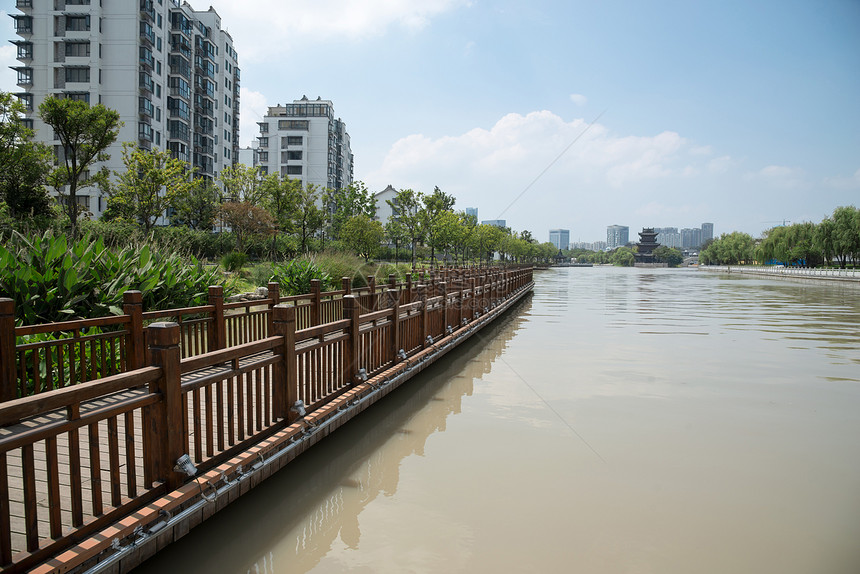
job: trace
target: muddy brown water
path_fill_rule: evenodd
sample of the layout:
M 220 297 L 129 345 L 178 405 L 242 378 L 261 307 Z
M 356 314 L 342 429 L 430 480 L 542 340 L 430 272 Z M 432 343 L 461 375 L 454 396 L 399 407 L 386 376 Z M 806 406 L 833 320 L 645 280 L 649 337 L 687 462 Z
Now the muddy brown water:
M 135 573 L 450 572 L 738 573 L 860 573 L 860 287 L 838 283 L 733 276 L 694 270 L 594 268 L 553 269 L 537 274 L 534 294 L 473 340 L 344 427 L 249 494 L 137 569 Z

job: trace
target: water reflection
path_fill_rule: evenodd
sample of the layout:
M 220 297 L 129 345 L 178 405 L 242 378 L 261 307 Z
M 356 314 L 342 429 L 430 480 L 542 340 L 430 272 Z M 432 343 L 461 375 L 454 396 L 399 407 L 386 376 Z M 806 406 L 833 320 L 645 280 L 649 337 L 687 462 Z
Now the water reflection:
M 531 306 L 530 297 L 520 302 L 495 324 L 474 336 L 472 340 L 449 354 L 447 360 L 436 364 L 310 450 L 255 490 L 190 533 L 181 543 L 172 546 L 134 571 L 142 574 L 168 571 L 259 573 L 305 572 L 313 569 L 339 539 L 347 549 L 358 549 L 362 535 L 359 518 L 364 509 L 380 496 L 391 497 L 397 493 L 402 460 L 411 456 L 424 456 L 425 445 L 431 435 L 445 431 L 449 417 L 461 412 L 463 399 L 472 395 L 475 381 L 486 375 L 523 324 Z
M 537 274 L 535 295 L 488 333 L 334 434 L 285 470 L 168 551 L 144 571 L 237 572 L 660 572 L 664 574 L 777 572 L 787 574 L 860 572 L 860 459 L 856 455 L 860 424 L 860 287 L 830 283 L 801 283 L 686 270 L 595 268 L 558 269 Z

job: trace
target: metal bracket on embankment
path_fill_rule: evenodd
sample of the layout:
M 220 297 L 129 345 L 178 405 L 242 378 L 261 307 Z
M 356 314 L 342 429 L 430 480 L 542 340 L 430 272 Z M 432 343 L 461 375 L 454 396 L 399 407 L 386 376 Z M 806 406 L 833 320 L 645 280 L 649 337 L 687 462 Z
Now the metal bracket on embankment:
M 329 434 L 426 368 L 494 320 L 532 290 L 534 283 L 529 283 L 468 324 L 459 327 L 415 355 L 366 381 L 362 382 L 327 405 L 311 413 L 238 455 L 101 531 L 32 571 L 40 573 L 82 571 L 89 573 L 106 572 L 125 572 L 135 567 L 244 494 Z

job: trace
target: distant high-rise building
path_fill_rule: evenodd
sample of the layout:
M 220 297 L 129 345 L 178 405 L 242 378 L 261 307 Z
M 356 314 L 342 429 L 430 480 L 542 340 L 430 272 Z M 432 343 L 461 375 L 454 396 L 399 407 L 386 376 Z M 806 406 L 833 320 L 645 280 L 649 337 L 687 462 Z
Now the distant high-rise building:
M 239 96 L 240 72 L 231 36 L 222 28 L 220 17 L 213 8 L 197 12 L 188 2 L 138 0 L 66 0 L 44 1 L 18 0 L 15 5 L 22 13 L 12 14 L 17 35 L 18 85 L 24 90 L 17 95 L 26 108 L 26 123 L 35 130 L 35 140 L 61 151 L 52 129 L 38 118 L 38 106 L 49 96 L 105 105 L 117 111 L 123 124 L 115 144 L 109 147 L 110 160 L 90 166 L 91 173 L 103 167 L 111 171 L 123 171 L 122 142 L 134 142 L 140 149 L 169 149 L 173 156 L 193 165 L 197 176 L 214 180 L 222 169 L 239 161 Z M 106 206 L 97 187 L 79 189 L 77 199 L 83 209 L 99 217 Z
M 565 229 L 551 229 L 549 232 L 549 242 L 553 244 L 558 249 L 564 250 L 568 249 L 570 241 L 569 240 L 569 230 Z
M 267 114 L 259 124 L 259 131 L 256 161 L 264 173 L 278 173 L 285 177 L 300 180 L 303 185 L 313 184 L 319 188 L 342 189 L 353 182 L 353 156 L 350 145 L 350 138 L 343 120 L 335 118 L 332 101 L 319 99 L 311 101 L 306 96 L 289 104 L 269 107 Z
M 468 216 L 473 216 L 475 219 L 476 222 L 478 219 L 478 208 L 474 207 L 466 207 L 465 210 L 465 214 Z
M 481 222 L 481 224 L 490 225 L 502 228 L 506 227 L 506 220 L 501 219 L 497 219 L 495 220 L 485 220 Z
M 680 230 L 681 239 L 681 243 L 680 247 L 686 249 L 695 248 L 701 245 L 702 241 L 702 228 L 685 228 Z
M 629 227 L 618 225 L 611 225 L 607 227 L 607 247 L 610 249 L 614 249 L 626 245 L 629 240 Z
M 702 223 L 701 228 L 701 240 L 702 244 L 714 238 L 713 230 L 714 224 L 712 223 Z
M 656 240 L 660 245 L 672 248 L 680 247 L 681 243 L 681 238 L 677 228 L 673 227 L 666 227 L 662 228 L 654 228 L 654 230 L 657 234 Z

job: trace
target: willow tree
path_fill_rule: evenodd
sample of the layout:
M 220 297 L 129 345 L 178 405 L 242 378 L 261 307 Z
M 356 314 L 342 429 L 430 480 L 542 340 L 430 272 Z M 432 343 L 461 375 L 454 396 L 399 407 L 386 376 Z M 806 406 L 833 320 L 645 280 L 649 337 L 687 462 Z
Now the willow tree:
M 39 107 L 39 116 L 53 131 L 60 144 L 58 162 L 59 166 L 51 173 L 50 180 L 65 201 L 72 238 L 77 238 L 77 219 L 80 211 L 77 201 L 77 193 L 79 189 L 95 185 L 105 185 L 108 176 L 107 169 L 103 168 L 94 174 L 90 170 L 94 163 L 106 161 L 111 157 L 105 150 L 116 141 L 122 123 L 119 113 L 100 104 L 91 107 L 88 103 L 82 101 L 48 96 Z

